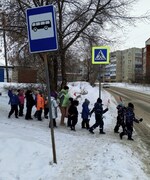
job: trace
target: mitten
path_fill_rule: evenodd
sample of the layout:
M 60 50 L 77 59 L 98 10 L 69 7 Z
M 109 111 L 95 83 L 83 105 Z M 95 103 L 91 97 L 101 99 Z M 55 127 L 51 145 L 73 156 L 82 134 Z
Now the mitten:
M 144 119 L 140 118 L 139 121 L 142 122 L 143 120 Z

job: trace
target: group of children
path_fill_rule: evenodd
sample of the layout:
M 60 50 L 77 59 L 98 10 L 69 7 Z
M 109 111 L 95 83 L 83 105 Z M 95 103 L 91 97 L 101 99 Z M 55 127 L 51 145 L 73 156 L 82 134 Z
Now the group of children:
M 25 100 L 26 102 L 26 110 L 25 119 L 28 120 L 32 120 L 32 110 L 35 105 L 36 108 L 36 112 L 34 113 L 34 117 L 38 119 L 40 122 L 42 119 L 42 114 L 44 111 L 44 117 L 47 118 L 48 118 L 49 107 L 48 106 L 48 98 L 43 96 L 45 95 L 39 90 L 34 93 L 33 92 L 32 90 L 28 90 L 25 92 L 21 89 L 22 90 L 9 89 L 8 92 L 9 99 L 9 103 L 11 106 L 10 113 L 9 111 L 8 118 L 10 118 L 13 113 L 15 113 L 15 117 L 18 118 L 18 116 L 23 116 L 24 114 L 24 110 Z M 51 97 L 52 117 L 54 122 L 54 126 L 56 127 L 56 123 L 55 119 L 57 118 L 57 109 L 58 105 L 56 101 L 53 93 L 51 96 Z
M 94 134 L 94 129 L 98 127 L 99 125 L 99 133 L 101 134 L 105 134 L 104 130 L 103 132 L 104 127 L 103 114 L 107 112 L 108 111 L 108 107 L 105 109 L 103 109 L 102 99 L 98 98 L 92 110 L 90 111 L 89 107 L 90 101 L 87 99 L 86 98 L 82 105 L 82 111 L 81 116 L 82 118 L 81 127 L 84 128 L 88 129 L 90 133 Z M 134 122 L 138 123 L 143 121 L 142 117 L 138 120 L 135 116 L 134 111 L 134 105 L 130 102 L 126 108 L 123 104 L 124 103 L 119 103 L 119 105 L 117 107 L 118 112 L 116 125 L 115 126 L 114 131 L 115 133 L 119 133 L 120 137 L 121 140 L 125 134 L 126 135 L 128 136 L 128 140 L 132 140 L 133 141 L 132 135 L 133 131 L 133 122 Z M 70 99 L 71 103 L 71 104 L 68 110 L 68 126 L 70 126 L 72 131 L 73 129 L 75 132 L 75 125 L 77 124 L 78 114 L 77 107 L 79 103 L 77 100 Z M 90 127 L 89 123 L 90 119 L 90 117 L 94 111 L 95 115 L 95 123 Z M 119 131 L 120 125 L 122 127 L 122 131 L 120 134 Z
M 132 140 L 133 141 L 132 135 L 133 131 L 133 122 L 134 122 L 138 123 L 143 121 L 143 120 L 141 117 L 139 120 L 135 117 L 134 110 L 134 105 L 130 102 L 126 108 L 123 104 L 124 103 L 120 103 L 117 107 L 118 113 L 117 118 L 117 122 L 115 127 L 114 130 L 115 133 L 119 133 L 120 137 L 121 140 L 125 134 L 126 135 L 128 136 L 128 140 Z M 120 134 L 119 131 L 120 125 L 122 127 L 122 131 Z
M 18 118 L 18 116 L 23 116 L 24 105 L 25 99 L 26 97 L 26 112 L 25 119 L 28 120 L 33 119 L 31 115 L 33 106 L 36 106 L 36 111 L 34 115 L 34 117 L 41 121 L 42 112 L 44 111 L 44 118 L 48 118 L 49 109 L 48 98 L 44 98 L 43 92 L 39 91 L 37 91 L 34 95 L 31 90 L 27 90 L 25 94 L 23 90 L 20 90 L 16 91 L 11 89 L 8 92 L 9 99 L 10 97 L 9 104 L 11 105 L 11 109 L 8 115 L 9 119 L 14 112 L 15 112 L 15 117 Z M 68 121 L 67 120 L 67 125 L 71 130 L 75 131 L 75 127 L 78 121 L 78 111 L 77 106 L 79 105 L 79 101 L 70 97 L 69 98 L 68 91 L 69 87 L 65 85 L 64 89 L 61 90 L 59 95 L 55 93 L 51 93 L 51 114 L 53 122 L 53 127 L 57 127 L 56 121 L 57 115 L 57 109 L 59 106 L 61 114 L 61 118 L 60 125 L 64 125 L 64 118 L 67 117 Z M 99 133 L 101 134 L 105 134 L 104 129 L 104 127 L 103 114 L 107 112 L 109 108 L 103 109 L 102 99 L 98 98 L 92 110 L 90 111 L 89 107 L 90 101 L 87 99 L 85 99 L 82 105 L 82 109 L 81 116 L 82 119 L 81 126 L 84 130 L 85 127 L 90 133 L 94 134 L 94 129 L 98 127 L 99 125 Z M 121 140 L 123 136 L 126 135 L 128 136 L 128 140 L 133 140 L 132 136 L 133 128 L 133 121 L 137 122 L 138 123 L 142 121 L 143 120 L 142 118 L 139 120 L 135 118 L 134 109 L 134 105 L 131 103 L 128 104 L 128 107 L 125 107 L 121 102 L 117 107 L 118 113 L 117 118 L 117 122 L 115 126 L 114 131 L 115 133 L 119 133 L 119 129 L 120 125 L 122 127 L 122 131 L 120 135 Z M 95 115 L 95 123 L 90 127 L 89 123 L 90 119 L 90 117 L 94 111 Z M 51 121 L 48 126 L 51 127 Z M 18 108 L 19 106 L 19 110 L 18 112 Z

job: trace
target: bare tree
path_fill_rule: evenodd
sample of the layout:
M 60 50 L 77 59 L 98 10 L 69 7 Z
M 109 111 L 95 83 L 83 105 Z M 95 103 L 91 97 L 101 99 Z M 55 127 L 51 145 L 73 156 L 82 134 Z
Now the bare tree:
M 112 27 L 118 28 L 122 28 L 124 24 L 134 24 L 136 20 L 146 19 L 149 16 L 147 15 L 139 17 L 131 17 L 129 14 L 129 9 L 137 0 L 93 0 L 83 0 L 85 1 L 77 0 L 72 1 L 64 0 L 12 0 L 10 5 L 13 6 L 13 10 L 7 12 L 10 14 L 8 21 L 8 26 L 14 26 L 13 31 L 16 26 L 16 35 L 11 36 L 11 34 L 9 34 L 11 45 L 15 43 L 17 44 L 16 49 L 20 52 L 27 47 L 27 34 L 26 27 L 25 12 L 27 8 L 28 8 L 52 4 L 56 7 L 57 26 L 58 36 L 59 52 L 58 50 L 57 55 L 58 62 L 56 67 L 60 66 L 59 65 L 59 59 L 61 63 L 62 84 L 65 85 L 67 81 L 66 72 L 66 56 L 67 50 L 74 46 L 77 41 L 79 42 L 82 38 L 92 38 L 96 39 L 102 44 L 109 42 L 109 38 L 105 36 L 105 30 L 112 29 Z M 80 42 L 77 46 L 80 47 Z

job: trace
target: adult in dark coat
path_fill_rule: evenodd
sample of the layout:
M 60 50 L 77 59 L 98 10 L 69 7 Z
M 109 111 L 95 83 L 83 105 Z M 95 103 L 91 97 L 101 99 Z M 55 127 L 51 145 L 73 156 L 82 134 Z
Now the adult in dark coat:
M 17 93 L 17 91 L 9 89 L 11 90 L 8 91 L 8 95 L 10 99 L 9 102 L 10 106 L 11 104 L 11 109 L 9 113 L 8 117 L 9 119 L 14 112 L 15 112 L 15 117 L 18 118 L 18 111 L 19 99 Z
M 33 94 L 31 90 L 27 90 L 25 94 L 26 102 L 26 106 L 27 110 L 26 108 L 26 114 L 25 119 L 28 120 L 33 119 L 31 116 L 33 106 L 35 105 L 35 101 L 33 97 Z
M 105 132 L 103 130 L 104 123 L 103 120 L 103 114 L 108 111 L 108 109 L 107 107 L 104 111 L 103 108 L 102 100 L 99 98 L 98 98 L 96 103 L 94 104 L 94 108 L 92 109 L 91 114 L 94 112 L 95 112 L 95 119 L 96 121 L 94 125 L 90 127 L 89 132 L 93 134 L 94 134 L 93 130 L 97 127 L 99 126 L 100 130 L 100 134 L 105 134 Z

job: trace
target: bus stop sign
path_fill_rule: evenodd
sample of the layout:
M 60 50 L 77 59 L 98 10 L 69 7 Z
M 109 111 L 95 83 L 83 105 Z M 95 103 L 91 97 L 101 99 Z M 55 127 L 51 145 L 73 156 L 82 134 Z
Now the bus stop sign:
M 49 6 L 44 6 L 33 8 L 27 9 L 26 13 L 28 32 L 29 48 L 31 53 L 45 52 L 49 51 L 53 51 L 58 50 L 58 46 L 56 29 L 55 10 L 53 6 L 51 5 L 47 5 Z

